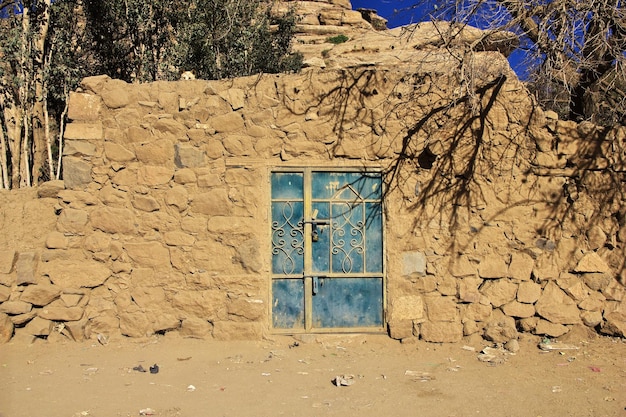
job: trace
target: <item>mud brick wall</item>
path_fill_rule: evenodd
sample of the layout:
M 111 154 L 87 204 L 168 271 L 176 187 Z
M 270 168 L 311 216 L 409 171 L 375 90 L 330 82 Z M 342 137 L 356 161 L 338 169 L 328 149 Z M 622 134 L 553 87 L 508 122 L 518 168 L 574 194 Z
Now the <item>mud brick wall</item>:
M 417 84 L 405 67 L 365 66 L 346 69 L 306 69 L 300 74 L 266 75 L 221 81 L 181 81 L 131 85 L 104 76 L 88 77 L 71 97 L 63 155 L 63 181 L 52 181 L 30 191 L 0 191 L 3 233 L 0 239 L 0 326 L 3 342 L 15 337 L 92 338 L 99 334 L 138 337 L 167 332 L 220 339 L 259 339 L 271 332 L 270 173 L 280 167 L 379 169 L 388 188 L 384 199 L 385 329 L 397 339 L 417 337 L 434 342 L 453 342 L 473 333 L 500 343 L 516 338 L 520 331 L 555 337 L 565 334 L 574 326 L 586 326 L 607 334 L 625 336 L 624 263 L 626 233 L 622 200 L 598 209 L 593 186 L 607 180 L 600 170 L 590 170 L 584 188 L 571 189 L 569 168 L 592 142 L 606 151 L 592 161 L 595 167 L 620 164 L 624 155 L 603 145 L 616 136 L 624 143 L 624 129 L 603 134 L 594 126 L 561 121 L 537 108 L 500 54 L 486 51 L 476 57 L 484 64 L 484 76 L 508 75 L 482 121 L 480 154 L 476 156 L 474 136 L 460 136 L 444 123 L 411 139 L 415 154 L 432 157 L 431 165 L 413 159 L 398 166 L 410 128 L 455 87 L 441 62 L 432 68 L 432 82 Z M 443 180 L 459 183 L 461 162 L 474 161 L 474 192 L 464 200 L 434 188 Z M 406 103 L 407 92 L 424 89 L 419 101 Z M 444 161 L 457 161 L 448 167 L 449 179 L 436 168 Z

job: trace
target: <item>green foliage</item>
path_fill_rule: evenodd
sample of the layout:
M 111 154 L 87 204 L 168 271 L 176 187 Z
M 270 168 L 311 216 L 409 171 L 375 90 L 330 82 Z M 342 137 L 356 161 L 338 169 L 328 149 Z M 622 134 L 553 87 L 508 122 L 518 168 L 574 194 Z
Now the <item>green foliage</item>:
M 289 54 L 295 26 L 295 16 L 292 12 L 284 16 L 276 18 L 271 15 L 269 6 L 257 1 L 249 1 L 239 2 L 231 0 L 195 0 L 191 8 L 180 13 L 174 28 L 177 36 L 176 51 L 179 60 L 176 66 L 181 70 L 195 69 L 198 78 L 211 79 L 228 78 L 253 74 L 262 72 L 273 73 L 298 70 L 301 66 L 301 56 Z
M 130 81 L 148 81 L 176 79 L 181 72 L 193 69 L 199 78 L 218 79 L 249 75 L 261 72 L 271 73 L 300 70 L 302 57 L 290 53 L 291 43 L 294 34 L 295 16 L 293 12 L 281 17 L 274 17 L 270 12 L 270 5 L 258 0 L 190 0 L 175 2 L 168 0 L 151 1 L 147 0 L 85 0 L 85 7 L 90 33 L 93 39 L 100 73 Z
M 346 35 L 342 34 L 331 37 L 329 37 L 325 40 L 328 42 L 337 45 L 335 44 L 340 44 L 345 42 L 349 40 L 349 39 Z
M 182 71 L 193 70 L 199 78 L 220 79 L 254 74 L 298 71 L 302 65 L 302 55 L 290 53 L 296 20 L 293 11 L 279 17 L 272 12 L 272 2 L 257 0 L 69 0 L 0 1 L 0 130 L 4 152 L 0 152 L 0 188 L 16 188 L 52 178 L 59 172 L 58 156 L 62 150 L 59 133 L 66 114 L 69 95 L 85 76 L 103 74 L 130 82 L 143 82 L 178 79 Z

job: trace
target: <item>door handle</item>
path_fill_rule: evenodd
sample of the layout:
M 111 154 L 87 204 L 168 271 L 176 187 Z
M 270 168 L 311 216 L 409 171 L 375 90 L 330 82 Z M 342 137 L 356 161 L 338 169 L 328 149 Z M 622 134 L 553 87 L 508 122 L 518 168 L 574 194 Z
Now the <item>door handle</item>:
M 312 281 L 312 294 L 315 295 L 319 292 L 321 286 L 322 288 L 324 284 L 324 278 L 326 278 L 326 276 L 310 276 L 310 277 Z

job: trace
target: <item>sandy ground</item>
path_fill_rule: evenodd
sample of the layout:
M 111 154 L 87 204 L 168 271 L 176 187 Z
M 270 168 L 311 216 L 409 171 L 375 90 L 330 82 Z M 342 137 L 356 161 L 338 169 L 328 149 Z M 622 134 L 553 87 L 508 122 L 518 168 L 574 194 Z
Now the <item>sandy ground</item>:
M 544 352 L 536 347 L 539 339 L 526 336 L 520 340 L 520 351 L 514 355 L 497 353 L 490 363 L 477 359 L 486 343 L 476 338 L 459 344 L 401 343 L 382 335 L 313 336 L 296 339 L 282 335 L 260 342 L 223 342 L 186 339 L 170 334 L 142 340 L 111 340 L 105 345 L 92 341 L 81 343 L 39 340 L 32 344 L 13 342 L 0 346 L 0 417 L 101 417 L 150 415 L 174 417 L 223 416 L 429 416 L 492 416 L 496 417 L 626 416 L 626 342 L 622 339 L 602 338 L 575 344 L 578 349 Z M 341 375 L 348 385 L 336 386 L 332 380 Z M 150 373 L 149 367 L 159 365 L 159 373 Z M 147 372 L 132 370 L 141 365 Z

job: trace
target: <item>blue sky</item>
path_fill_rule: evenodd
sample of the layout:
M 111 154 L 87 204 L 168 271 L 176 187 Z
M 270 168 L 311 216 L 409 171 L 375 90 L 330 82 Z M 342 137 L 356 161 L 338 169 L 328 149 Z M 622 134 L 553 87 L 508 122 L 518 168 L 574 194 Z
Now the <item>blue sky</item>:
M 410 0 L 351 0 L 351 2 L 353 9 L 362 8 L 377 9 L 377 14 L 387 19 L 388 21 L 388 27 L 391 28 L 419 21 L 424 19 L 414 11 L 408 10 L 402 10 L 410 7 L 413 2 Z
M 415 23 L 430 19 L 425 14 L 423 10 L 417 9 L 411 10 L 410 6 L 416 2 L 412 0 L 351 0 L 353 9 L 362 8 L 367 8 L 377 10 L 378 15 L 388 20 L 387 28 L 392 28 L 412 23 Z M 524 58 L 524 53 L 520 50 L 516 50 L 509 57 L 509 61 L 514 70 L 520 78 L 525 79 L 527 75 L 525 69 L 522 65 Z

